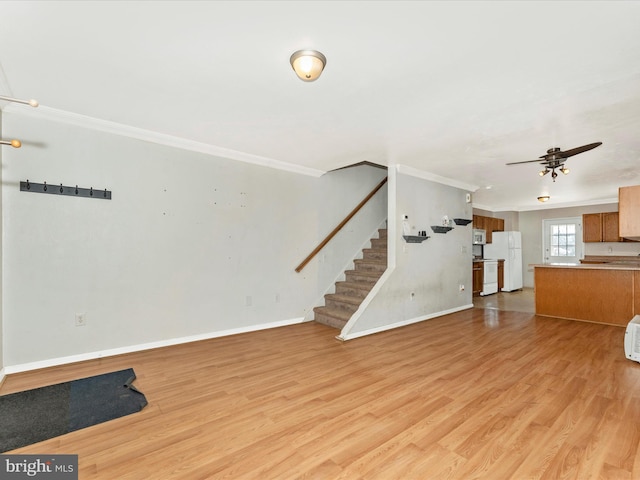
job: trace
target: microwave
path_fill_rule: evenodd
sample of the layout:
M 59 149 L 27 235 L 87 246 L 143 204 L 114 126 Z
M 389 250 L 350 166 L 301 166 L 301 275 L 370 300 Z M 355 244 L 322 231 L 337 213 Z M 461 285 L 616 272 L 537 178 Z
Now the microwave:
M 485 245 L 486 243 L 486 231 L 482 229 L 473 229 L 473 231 L 472 244 L 477 245 Z

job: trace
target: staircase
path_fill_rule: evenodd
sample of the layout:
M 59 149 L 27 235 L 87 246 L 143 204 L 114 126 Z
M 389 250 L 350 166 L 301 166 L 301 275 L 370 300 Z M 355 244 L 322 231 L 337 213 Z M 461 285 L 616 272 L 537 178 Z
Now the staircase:
M 345 271 L 345 281 L 338 281 L 335 285 L 335 293 L 325 295 L 325 307 L 314 307 L 315 321 L 341 330 L 347 322 L 359 307 L 363 300 L 387 268 L 387 229 L 378 229 L 378 238 L 371 239 L 371 248 L 363 248 L 363 258 L 354 260 L 355 269 Z

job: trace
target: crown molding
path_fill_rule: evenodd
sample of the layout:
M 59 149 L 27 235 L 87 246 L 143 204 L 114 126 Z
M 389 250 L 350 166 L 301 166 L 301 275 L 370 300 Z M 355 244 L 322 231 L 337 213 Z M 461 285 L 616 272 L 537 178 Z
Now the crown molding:
M 473 203 L 473 208 L 475 208 L 492 212 L 503 212 L 510 211 L 519 212 L 556 209 L 578 207 L 599 205 L 612 204 L 618 203 L 618 198 L 614 197 L 604 199 L 558 203 L 551 203 L 547 202 L 536 205 L 517 206 L 513 205 L 492 206 Z
M 4 108 L 4 112 L 14 114 L 37 117 L 52 121 L 136 139 L 180 149 L 202 153 L 213 156 L 221 157 L 299 174 L 316 177 L 323 175 L 325 171 L 297 165 L 273 159 L 213 145 L 122 124 L 40 105 L 37 109 L 30 108 L 26 109 L 11 103 Z
M 536 210 L 566 208 L 598 205 L 618 203 L 618 197 L 612 197 L 614 198 L 603 199 L 584 201 L 578 201 L 555 204 L 547 202 L 543 204 L 532 206 L 527 206 L 519 207 L 516 211 L 531 211 Z M 493 209 L 493 211 L 502 211 L 500 210 Z
M 474 192 L 480 187 L 475 185 L 444 177 L 411 167 L 405 165 L 397 164 L 396 167 L 397 172 L 408 175 L 427 180 L 461 189 Z

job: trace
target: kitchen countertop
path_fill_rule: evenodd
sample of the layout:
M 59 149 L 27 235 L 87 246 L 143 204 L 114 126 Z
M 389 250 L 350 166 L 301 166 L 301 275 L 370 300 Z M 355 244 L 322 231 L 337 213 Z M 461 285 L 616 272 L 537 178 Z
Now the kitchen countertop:
M 640 262 L 640 255 L 633 256 L 595 255 L 586 255 L 580 262 L 600 262 L 604 263 L 619 262 L 624 262 L 628 261 L 635 262 Z
M 591 270 L 640 270 L 640 261 L 634 262 L 629 261 L 625 262 L 615 262 L 596 264 L 586 264 L 564 263 L 536 264 L 529 265 L 532 267 L 537 268 L 563 268 Z

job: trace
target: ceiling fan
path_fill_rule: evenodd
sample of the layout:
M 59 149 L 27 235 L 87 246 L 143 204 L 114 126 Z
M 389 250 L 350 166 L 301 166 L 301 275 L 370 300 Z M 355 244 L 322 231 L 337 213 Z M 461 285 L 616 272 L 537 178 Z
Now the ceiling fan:
M 524 161 L 507 163 L 506 165 L 510 165 L 537 162 L 544 166 L 544 170 L 539 171 L 539 176 L 544 176 L 550 172 L 554 182 L 558 175 L 555 170 L 558 169 L 565 175 L 569 173 L 569 169 L 564 166 L 564 164 L 567 158 L 590 150 L 602 145 L 602 142 L 596 142 L 567 150 L 562 152 L 559 147 L 550 148 L 545 155 L 540 156 L 539 159 Z

